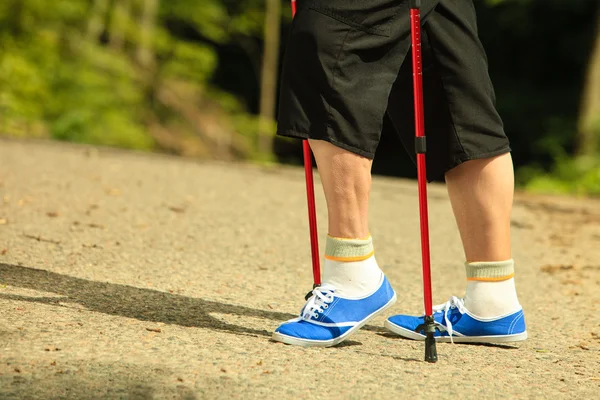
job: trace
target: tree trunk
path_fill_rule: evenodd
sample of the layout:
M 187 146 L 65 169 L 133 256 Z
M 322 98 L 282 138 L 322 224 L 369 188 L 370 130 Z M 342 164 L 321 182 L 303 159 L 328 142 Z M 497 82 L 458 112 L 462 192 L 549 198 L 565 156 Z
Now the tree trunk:
M 21 0 L 16 0 L 11 3 L 8 9 L 12 11 L 12 19 L 10 27 L 10 31 L 14 37 L 19 37 L 23 32 L 23 18 L 25 7 L 25 3 Z
M 131 0 L 116 0 L 109 34 L 109 44 L 111 48 L 119 51 L 123 50 L 125 42 L 126 31 L 129 23 L 131 7 Z
M 155 22 L 159 4 L 159 0 L 144 0 L 140 31 L 141 31 L 139 44 L 137 50 L 136 57 L 139 64 L 145 68 L 150 68 L 154 65 L 155 57 L 152 42 L 155 26 Z
M 585 82 L 579 118 L 577 145 L 577 156 L 596 156 L 600 151 L 600 9 L 597 16 L 595 43 L 589 63 Z
M 94 0 L 91 11 L 91 14 L 88 22 L 86 38 L 90 41 L 98 41 L 101 35 L 105 28 L 105 23 L 106 15 L 108 7 L 108 0 Z
M 272 151 L 273 133 L 272 127 L 274 123 L 278 70 L 280 27 L 281 0 L 266 0 L 265 26 L 264 33 L 264 43 L 265 47 L 263 57 L 261 80 L 260 107 L 259 134 L 258 150 L 262 153 L 269 153 Z

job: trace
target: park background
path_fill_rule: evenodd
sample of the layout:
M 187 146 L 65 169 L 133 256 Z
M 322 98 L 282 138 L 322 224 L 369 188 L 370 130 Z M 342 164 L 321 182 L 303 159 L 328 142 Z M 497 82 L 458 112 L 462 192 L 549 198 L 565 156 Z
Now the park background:
M 527 317 L 529 339 L 516 345 L 438 345 L 439 363 L 423 363 L 423 343 L 400 339 L 383 328 L 384 318 L 400 312 L 418 313 L 423 304 L 418 190 L 415 181 L 376 176 L 371 189 L 370 229 L 377 242 L 377 260 L 400 296 L 394 310 L 377 317 L 343 344 L 327 349 L 288 346 L 268 340 L 280 322 L 294 318 L 313 283 L 303 168 L 281 167 L 279 163 L 301 165 L 301 143 L 274 138 L 279 67 L 292 20 L 288 0 L 0 0 L 0 399 L 305 399 L 326 393 L 328 397 L 363 399 L 415 398 L 544 399 L 598 398 L 600 391 L 600 200 L 583 195 L 600 195 L 599 137 L 600 53 L 598 0 L 476 0 L 481 37 L 487 49 L 500 110 L 513 143 L 519 187 L 511 216 L 512 251 L 517 264 L 517 290 Z M 464 293 L 463 249 L 444 185 L 428 186 L 433 296 L 435 305 Z M 376 173 L 412 177 L 416 170 L 387 125 L 375 166 Z M 321 250 L 326 237 L 327 210 L 322 190 L 315 191 Z M 532 194 L 534 191 L 570 193 L 564 196 Z
M 291 10 L 287 0 L 56 0 L 50 3 L 46 0 L 3 0 L 0 4 L 0 136 L 51 139 L 222 160 L 298 164 L 302 163 L 301 143 L 274 137 L 281 60 L 291 22 Z M 487 49 L 492 79 L 495 85 L 499 110 L 512 143 L 518 185 L 530 191 L 600 195 L 600 7 L 598 0 L 476 0 L 481 40 Z M 374 173 L 412 178 L 416 171 L 387 123 L 374 167 Z

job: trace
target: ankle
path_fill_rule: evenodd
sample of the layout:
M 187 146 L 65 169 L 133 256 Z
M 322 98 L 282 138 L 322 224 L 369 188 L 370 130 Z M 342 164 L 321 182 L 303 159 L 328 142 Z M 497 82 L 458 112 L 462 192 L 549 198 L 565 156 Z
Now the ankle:
M 465 263 L 468 281 L 465 299 L 465 307 L 474 315 L 484 318 L 498 317 L 519 311 L 521 307 L 517 296 L 514 278 L 514 260 L 508 260 L 506 261 Z
M 371 293 L 378 289 L 381 281 L 382 273 L 376 261 L 371 237 L 364 239 L 354 239 L 336 238 L 329 235 L 327 239 L 326 252 L 323 273 L 323 283 L 329 284 L 335 286 L 340 295 L 351 298 L 362 297 Z

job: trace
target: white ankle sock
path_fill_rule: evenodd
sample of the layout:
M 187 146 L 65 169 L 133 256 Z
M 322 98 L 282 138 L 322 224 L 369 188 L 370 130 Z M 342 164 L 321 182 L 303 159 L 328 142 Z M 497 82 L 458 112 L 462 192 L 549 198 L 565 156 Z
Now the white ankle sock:
M 335 286 L 338 294 L 350 298 L 359 298 L 373 293 L 380 285 L 383 273 L 378 266 L 374 256 L 374 253 L 371 236 L 365 239 L 347 239 L 328 236 L 327 240 L 325 260 L 324 264 L 322 282 Z
M 510 260 L 497 262 L 483 262 L 465 263 L 468 283 L 465 298 L 465 306 L 470 313 L 482 318 L 491 318 L 503 316 L 511 314 L 520 310 L 521 306 L 518 300 L 514 280 L 514 260 Z

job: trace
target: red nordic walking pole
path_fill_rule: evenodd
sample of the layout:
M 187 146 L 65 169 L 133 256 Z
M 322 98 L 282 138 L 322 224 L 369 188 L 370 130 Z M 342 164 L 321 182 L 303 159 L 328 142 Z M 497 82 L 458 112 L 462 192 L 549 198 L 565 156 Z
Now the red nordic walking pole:
M 320 266 L 320 262 L 318 244 L 317 224 L 313 173 L 311 151 L 308 140 L 303 140 L 303 153 L 306 185 L 310 236 L 313 274 L 313 287 L 320 285 L 321 281 Z M 296 0 L 291 0 L 292 15 L 294 18 L 296 11 Z M 307 297 L 311 295 L 310 291 Z
M 308 140 L 303 140 L 303 150 L 306 185 L 310 234 L 311 249 L 314 287 L 316 287 L 321 284 L 320 264 L 318 242 L 316 211 L 314 188 L 314 184 L 312 164 L 311 151 Z
M 427 189 L 426 160 L 425 156 L 426 150 L 426 139 L 424 131 L 423 79 L 421 40 L 421 19 L 420 14 L 421 0 L 410 0 L 410 10 L 412 49 L 414 99 L 416 136 L 415 141 L 415 148 L 417 161 L 421 240 L 424 295 L 425 317 L 424 323 L 417 327 L 417 332 L 424 332 L 426 336 L 425 345 L 425 361 L 433 363 L 437 362 L 437 353 L 434 335 L 435 331 L 435 323 L 433 318 L 430 259 Z

